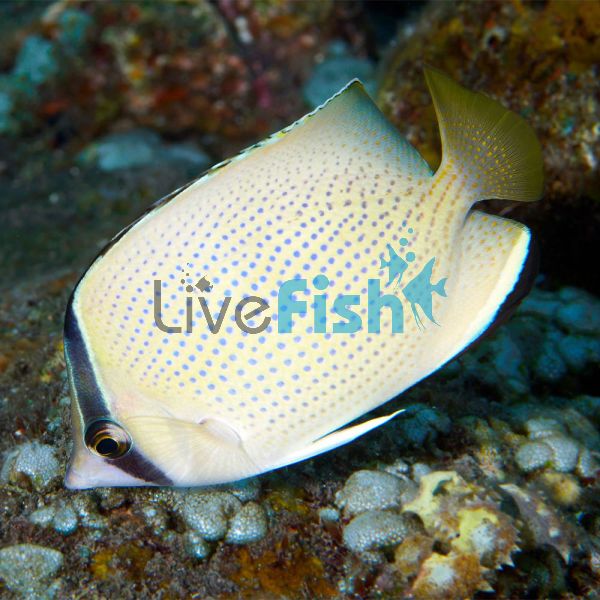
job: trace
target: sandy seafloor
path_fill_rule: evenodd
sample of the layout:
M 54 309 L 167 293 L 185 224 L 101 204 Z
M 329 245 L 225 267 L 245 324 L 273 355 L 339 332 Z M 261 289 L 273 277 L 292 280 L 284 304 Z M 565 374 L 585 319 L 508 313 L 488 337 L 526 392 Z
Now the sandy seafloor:
M 218 1 L 170 2 L 2 2 L 0 15 L 0 598 L 445 598 L 597 598 L 600 587 L 600 376 L 600 290 L 597 266 L 599 213 L 598 157 L 600 120 L 597 80 L 600 61 L 600 2 L 463 2 L 453 3 Z M 423 62 L 437 66 L 468 87 L 490 94 L 529 120 L 542 142 L 546 175 L 544 199 L 526 206 L 493 201 L 486 209 L 524 221 L 533 229 L 541 251 L 540 271 L 532 291 L 512 318 L 491 336 L 374 414 L 407 407 L 407 414 L 351 444 L 314 459 L 240 484 L 198 490 L 132 489 L 65 490 L 63 478 L 70 447 L 70 408 L 62 339 L 62 323 L 67 299 L 81 273 L 105 243 L 154 201 L 218 162 L 312 109 L 354 76 L 360 76 L 383 110 L 435 168 L 440 158 L 435 119 L 421 73 Z

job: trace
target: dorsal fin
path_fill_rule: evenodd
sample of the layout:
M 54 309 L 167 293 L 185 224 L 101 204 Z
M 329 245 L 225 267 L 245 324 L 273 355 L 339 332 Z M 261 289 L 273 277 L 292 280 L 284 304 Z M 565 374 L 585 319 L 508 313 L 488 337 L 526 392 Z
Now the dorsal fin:
M 194 187 L 206 179 L 213 176 L 225 167 L 241 162 L 250 157 L 255 158 L 260 152 L 277 144 L 286 145 L 292 143 L 298 144 L 297 153 L 306 148 L 318 151 L 319 140 L 327 139 L 325 135 L 313 136 L 317 131 L 321 134 L 327 133 L 342 144 L 355 142 L 368 147 L 360 149 L 367 152 L 373 151 L 391 155 L 397 162 L 396 166 L 399 176 L 404 173 L 416 177 L 430 177 L 432 172 L 429 166 L 414 147 L 406 140 L 382 113 L 366 91 L 363 85 L 358 79 L 354 79 L 316 109 L 279 131 L 274 133 L 263 140 L 243 150 L 239 154 L 216 165 L 209 170 L 190 187 Z M 372 145 L 366 141 L 365 132 L 373 137 Z

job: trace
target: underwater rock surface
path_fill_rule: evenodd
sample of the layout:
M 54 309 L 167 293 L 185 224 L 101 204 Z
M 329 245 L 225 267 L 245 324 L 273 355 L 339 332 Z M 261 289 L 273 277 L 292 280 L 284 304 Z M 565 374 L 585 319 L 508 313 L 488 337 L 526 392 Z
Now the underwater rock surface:
M 47 549 L 49 567 L 40 567 L 40 579 L 57 598 L 90 588 L 116 595 L 125 586 L 154 593 L 164 588 L 177 597 L 191 588 L 227 598 L 288 594 L 289 598 L 396 597 L 409 593 L 416 598 L 464 598 L 492 589 L 501 597 L 562 595 L 568 589 L 582 593 L 598 584 L 598 509 L 600 432 L 600 400 L 590 374 L 597 370 L 597 357 L 569 365 L 560 378 L 548 384 L 534 368 L 536 356 L 523 348 L 525 370 L 518 390 L 506 373 L 506 346 L 519 349 L 528 337 L 514 334 L 533 318 L 536 330 L 565 339 L 574 334 L 593 341 L 593 316 L 580 320 L 579 314 L 595 315 L 599 300 L 577 289 L 552 291 L 536 289 L 505 327 L 408 393 L 396 404 L 409 407 L 407 413 L 355 443 L 318 458 L 255 479 L 207 490 L 130 489 L 66 491 L 57 475 L 64 472 L 69 440 L 66 376 L 60 345 L 61 316 L 73 279 L 66 277 L 8 290 L 2 300 L 2 321 L 14 323 L 11 333 L 0 338 L 2 417 L 1 539 L 8 565 L 23 544 Z M 18 597 L 39 586 L 34 580 L 24 582 L 1 570 L 4 588 Z M 37 318 L 50 325 L 27 343 L 15 348 L 14 339 L 26 340 Z M 15 422 L 36 439 L 15 439 Z M 36 414 L 22 407 L 27 398 L 36 398 Z
M 64 561 L 62 553 L 53 549 L 31 544 L 21 544 L 0 549 L 0 579 L 4 581 L 8 589 L 29 598 L 54 598 L 60 583 L 56 581 L 48 587 L 49 580 L 57 573 L 62 566 Z

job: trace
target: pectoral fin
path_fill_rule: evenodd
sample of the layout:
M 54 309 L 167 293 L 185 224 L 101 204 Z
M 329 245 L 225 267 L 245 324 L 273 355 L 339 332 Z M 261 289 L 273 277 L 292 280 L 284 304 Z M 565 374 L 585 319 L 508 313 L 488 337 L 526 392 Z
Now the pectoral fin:
M 226 423 L 216 419 L 208 418 L 197 423 L 166 417 L 144 416 L 130 418 L 123 421 L 123 425 L 128 429 L 140 450 L 178 485 L 209 485 L 241 479 L 262 471 L 248 454 L 238 433 Z

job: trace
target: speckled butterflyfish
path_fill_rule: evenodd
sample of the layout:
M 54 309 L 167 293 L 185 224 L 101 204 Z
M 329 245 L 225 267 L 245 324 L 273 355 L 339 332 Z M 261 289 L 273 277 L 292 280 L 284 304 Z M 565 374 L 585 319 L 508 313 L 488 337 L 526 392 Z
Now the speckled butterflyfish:
M 74 448 L 65 483 L 72 488 L 135 485 L 203 485 L 238 480 L 300 461 L 349 442 L 398 414 L 350 423 L 424 378 L 476 340 L 520 294 L 530 252 L 530 232 L 522 224 L 472 209 L 475 203 L 488 197 L 531 202 L 542 194 L 541 149 L 531 128 L 521 118 L 484 95 L 466 90 L 437 70 L 425 70 L 440 126 L 443 158 L 435 173 L 378 109 L 356 80 L 312 113 L 203 175 L 156 205 L 109 244 L 81 278 L 69 302 L 65 326 L 65 345 L 71 389 Z M 267 327 L 250 332 L 238 326 L 252 306 L 238 307 L 248 297 L 261 297 L 269 308 L 253 318 Z M 282 298 L 281 290 L 292 281 L 299 291 Z M 165 332 L 153 313 L 174 330 Z M 206 324 L 207 313 L 213 319 L 214 333 Z M 197 280 L 205 283 L 191 292 Z

